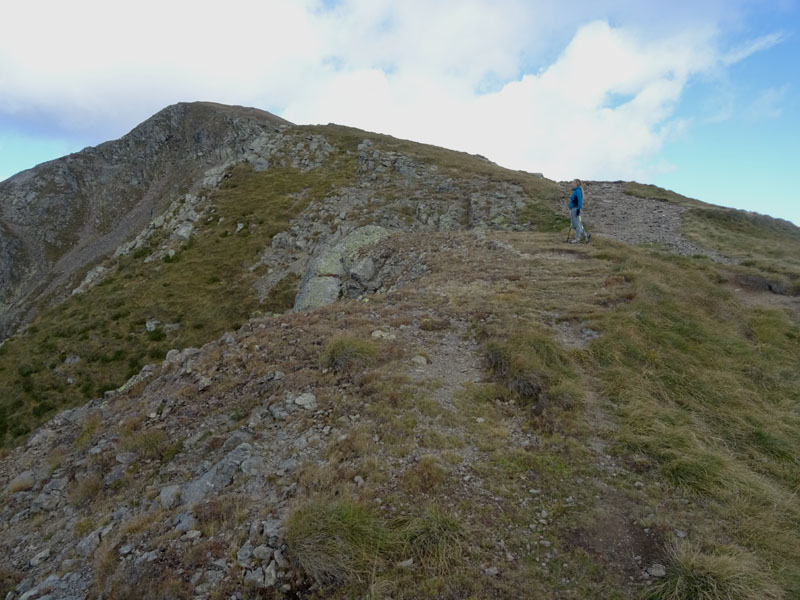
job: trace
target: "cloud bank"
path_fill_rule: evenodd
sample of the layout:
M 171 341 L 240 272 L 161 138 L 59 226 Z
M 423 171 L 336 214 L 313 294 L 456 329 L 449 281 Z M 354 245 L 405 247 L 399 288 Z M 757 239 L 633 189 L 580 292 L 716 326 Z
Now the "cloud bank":
M 20 129 L 96 136 L 98 142 L 122 134 L 164 106 L 178 101 L 205 100 L 262 107 L 297 123 L 334 122 L 481 154 L 507 167 L 542 172 L 550 178 L 645 178 L 671 167 L 657 160 L 662 145 L 685 126 L 674 108 L 692 77 L 724 68 L 781 41 L 780 34 L 767 35 L 727 49 L 720 45 L 720 26 L 736 17 L 744 3 L 705 2 L 702 7 L 680 0 L 661 12 L 626 0 L 595 2 L 577 0 L 566 10 L 551 0 L 404 0 L 305 0 L 157 2 L 150 0 L 127 4 L 77 0 L 71 2 L 15 3 L 3 8 L 4 34 L 0 39 L 0 117 L 13 120 Z M 763 98 L 763 111 L 774 110 L 774 95 Z

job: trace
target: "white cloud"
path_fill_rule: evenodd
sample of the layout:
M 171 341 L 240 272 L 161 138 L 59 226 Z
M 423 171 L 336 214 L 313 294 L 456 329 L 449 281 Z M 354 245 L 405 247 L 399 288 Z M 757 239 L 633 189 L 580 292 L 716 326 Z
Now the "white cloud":
M 763 91 L 758 95 L 745 112 L 748 117 L 752 119 L 775 119 L 780 117 L 783 113 L 783 108 L 789 88 L 788 84 L 777 88 L 769 88 Z
M 782 32 L 776 32 L 770 34 L 761 36 L 757 38 L 750 40 L 739 46 L 725 53 L 721 58 L 721 62 L 727 66 L 734 64 L 741 61 L 755 53 L 768 49 L 782 42 L 786 39 L 786 35 Z
M 296 122 L 335 122 L 483 154 L 509 167 L 545 172 L 549 177 L 640 177 L 670 168 L 656 157 L 664 141 L 682 125 L 674 113 L 675 105 L 691 76 L 723 67 L 782 41 L 781 34 L 766 35 L 727 53 L 719 50 L 717 25 L 724 15 L 737 14 L 736 2 L 678 0 L 659 12 L 633 0 L 576 0 L 568 5 L 552 0 L 344 0 L 330 4 L 317 0 L 229 0 L 224 5 L 210 0 L 144 0 L 126 4 L 97 0 L 11 2 L 4 10 L 4 32 L 0 39 L 0 113 L 25 121 L 41 121 L 64 132 L 92 132 L 103 139 L 119 135 L 163 106 L 177 101 L 201 99 L 263 107 Z M 602 15 L 613 15 L 616 25 L 611 25 Z
M 388 74 L 378 70 L 365 70 L 332 77 L 318 93 L 290 105 L 285 117 L 298 122 L 319 121 L 339 122 L 486 155 L 507 167 L 544 172 L 550 177 L 563 179 L 578 175 L 585 177 L 629 178 L 668 168 L 661 162 L 650 165 L 649 161 L 679 124 L 673 117 L 672 110 L 689 76 L 714 64 L 714 56 L 705 37 L 683 33 L 664 40 L 643 41 L 625 29 L 613 28 L 603 21 L 582 26 L 556 62 L 540 73 L 512 81 L 493 93 L 481 95 L 460 85 L 456 77 L 451 82 L 441 76 L 400 72 Z M 610 99 L 621 95 L 625 100 L 613 107 L 608 106 Z

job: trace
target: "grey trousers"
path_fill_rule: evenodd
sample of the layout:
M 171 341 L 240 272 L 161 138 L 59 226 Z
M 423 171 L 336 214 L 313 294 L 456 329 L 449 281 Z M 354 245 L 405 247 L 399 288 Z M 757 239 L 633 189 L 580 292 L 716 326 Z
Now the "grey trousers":
M 579 241 L 584 234 L 581 221 L 577 213 L 578 209 L 576 208 L 570 208 L 570 214 L 571 224 L 572 228 L 576 230 L 576 239 Z

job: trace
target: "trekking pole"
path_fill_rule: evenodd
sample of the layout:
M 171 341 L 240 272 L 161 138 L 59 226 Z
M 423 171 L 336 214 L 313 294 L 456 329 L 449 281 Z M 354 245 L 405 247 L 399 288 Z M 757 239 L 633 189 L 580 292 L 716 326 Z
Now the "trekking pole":
M 572 229 L 571 224 L 568 230 L 567 237 L 565 241 L 568 242 Z

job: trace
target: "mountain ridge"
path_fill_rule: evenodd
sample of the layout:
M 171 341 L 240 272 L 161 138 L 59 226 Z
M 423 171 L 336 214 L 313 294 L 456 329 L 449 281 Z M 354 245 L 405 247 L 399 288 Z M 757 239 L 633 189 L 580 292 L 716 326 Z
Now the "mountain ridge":
M 223 155 L 231 161 L 192 171 L 198 187 L 173 191 L 154 201 L 160 208 L 92 266 L 76 270 L 60 302 L 43 303 L 37 316 L 0 346 L 0 426 L 7 449 L 0 452 L 0 590 L 14 598 L 437 597 L 594 597 L 687 600 L 712 587 L 721 599 L 791 598 L 799 591 L 796 488 L 800 429 L 797 412 L 800 351 L 800 231 L 775 220 L 703 204 L 657 188 L 629 182 L 587 182 L 586 223 L 594 235 L 591 244 L 564 244 L 566 185 L 498 167 L 485 159 L 345 127 L 276 125 L 270 133 Z

